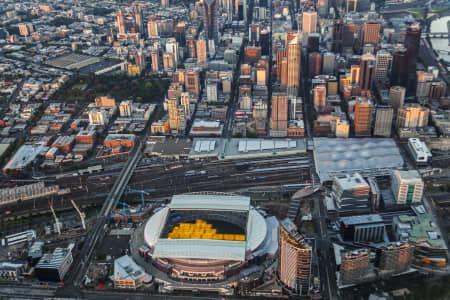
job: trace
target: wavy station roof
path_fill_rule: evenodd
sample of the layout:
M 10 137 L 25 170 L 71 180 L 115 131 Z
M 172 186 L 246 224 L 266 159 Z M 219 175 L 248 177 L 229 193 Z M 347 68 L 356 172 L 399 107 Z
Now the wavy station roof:
M 402 167 L 404 163 L 399 150 L 393 139 L 387 138 L 352 138 L 348 139 L 338 138 L 314 138 L 314 157 L 317 171 L 320 178 L 321 182 L 331 180 L 334 176 L 352 172 L 358 172 L 365 176 L 377 176 L 389 174 L 391 169 L 397 169 Z

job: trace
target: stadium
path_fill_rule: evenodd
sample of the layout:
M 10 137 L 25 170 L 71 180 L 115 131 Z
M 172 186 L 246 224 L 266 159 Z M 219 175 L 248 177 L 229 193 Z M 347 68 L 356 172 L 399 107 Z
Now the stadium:
M 162 271 L 170 278 L 180 281 L 185 281 L 199 283 L 210 283 L 228 279 L 250 266 L 255 262 L 260 262 L 268 256 L 275 257 L 277 249 L 278 227 L 278 220 L 274 217 L 265 218 L 265 213 L 251 206 L 249 197 L 220 193 L 194 193 L 173 196 L 171 202 L 151 216 L 144 226 L 144 246 L 145 256 L 150 258 L 152 265 Z

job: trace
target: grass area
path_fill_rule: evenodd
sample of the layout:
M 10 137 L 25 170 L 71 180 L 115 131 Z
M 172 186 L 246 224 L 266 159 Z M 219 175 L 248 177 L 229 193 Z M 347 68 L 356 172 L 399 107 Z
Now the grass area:
M 142 103 L 156 103 L 160 102 L 169 85 L 168 80 L 156 76 L 150 77 L 143 77 L 113 76 L 81 76 L 71 81 L 61 88 L 56 97 L 58 101 L 70 102 L 81 101 L 87 101 L 91 102 L 98 96 L 103 95 L 107 95 L 112 97 L 119 101 L 126 99 L 130 99 Z
M 432 12 L 442 12 L 450 9 L 450 6 L 435 6 L 437 7 L 432 7 Z
M 424 8 L 419 8 L 415 9 L 411 9 L 407 11 L 412 14 L 414 18 L 424 19 L 425 17 L 426 9 Z

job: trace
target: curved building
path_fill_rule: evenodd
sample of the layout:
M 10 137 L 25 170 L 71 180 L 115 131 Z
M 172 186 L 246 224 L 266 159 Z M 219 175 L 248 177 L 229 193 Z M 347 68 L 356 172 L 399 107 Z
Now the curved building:
M 309 292 L 312 278 L 311 273 L 313 250 L 313 246 L 297 231 L 297 227 L 295 225 L 290 219 L 287 218 L 280 222 L 279 230 L 278 261 L 278 277 L 282 285 L 291 292 L 302 295 L 307 295 Z

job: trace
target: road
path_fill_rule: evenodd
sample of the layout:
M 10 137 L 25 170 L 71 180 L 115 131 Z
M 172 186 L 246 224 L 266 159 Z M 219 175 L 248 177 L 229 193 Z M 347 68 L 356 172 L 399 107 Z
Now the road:
M 325 299 L 339 299 L 337 295 L 337 288 L 335 272 L 336 270 L 333 250 L 331 242 L 329 240 L 326 222 L 327 216 L 327 211 L 323 201 L 323 196 L 319 195 L 313 198 L 315 202 L 314 217 L 315 226 L 318 233 L 317 244 L 317 251 L 319 254 L 319 268 L 322 294 Z

